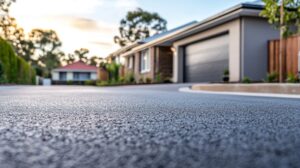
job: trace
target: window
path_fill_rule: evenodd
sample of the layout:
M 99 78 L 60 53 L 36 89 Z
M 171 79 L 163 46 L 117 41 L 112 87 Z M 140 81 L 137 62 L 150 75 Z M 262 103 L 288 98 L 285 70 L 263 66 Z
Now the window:
M 74 80 L 77 81 L 81 81 L 90 80 L 91 76 L 91 73 L 81 72 L 74 72 L 73 76 L 74 74 Z
M 150 71 L 150 67 L 151 65 L 150 60 L 151 62 L 150 57 L 149 50 L 145 50 L 141 52 L 141 58 L 140 56 L 141 60 L 140 62 L 141 64 L 141 73 L 145 73 Z
M 59 72 L 59 80 L 62 81 L 66 81 L 67 79 L 67 73 L 65 72 Z
M 129 56 L 131 57 L 128 57 L 128 69 L 133 69 L 133 64 L 134 60 L 133 62 L 133 56 Z

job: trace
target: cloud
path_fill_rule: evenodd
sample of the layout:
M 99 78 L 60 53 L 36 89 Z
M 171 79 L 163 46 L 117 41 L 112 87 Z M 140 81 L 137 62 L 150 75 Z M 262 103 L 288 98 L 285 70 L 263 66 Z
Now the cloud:
M 54 29 L 58 34 L 63 44 L 63 50 L 66 52 L 70 52 L 82 47 L 90 49 L 92 55 L 106 56 L 119 47 L 113 42 L 113 37 L 118 34 L 118 30 L 119 20 L 124 17 L 127 11 L 136 8 L 138 5 L 138 0 L 19 0 L 13 4 L 11 11 L 11 15 L 17 19 L 18 24 L 24 28 L 28 32 L 32 29 L 36 28 L 49 29 Z

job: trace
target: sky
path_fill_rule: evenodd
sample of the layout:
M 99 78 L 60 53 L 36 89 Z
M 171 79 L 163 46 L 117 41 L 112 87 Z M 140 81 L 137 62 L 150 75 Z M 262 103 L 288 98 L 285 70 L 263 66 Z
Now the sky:
M 215 14 L 242 2 L 247 2 L 247 0 L 17 0 L 17 2 L 11 6 L 11 15 L 17 19 L 18 24 L 28 32 L 34 28 L 53 29 L 58 33 L 60 39 L 63 43 L 62 50 L 67 53 L 72 53 L 75 49 L 86 48 L 90 50 L 90 56 L 106 57 L 107 56 L 114 51 L 120 47 L 113 42 L 113 37 L 119 34 L 118 29 L 120 20 L 126 15 L 127 11 L 133 10 L 139 7 L 150 12 L 158 12 L 162 17 L 168 21 L 168 29 L 176 27 L 195 20 L 200 21 Z

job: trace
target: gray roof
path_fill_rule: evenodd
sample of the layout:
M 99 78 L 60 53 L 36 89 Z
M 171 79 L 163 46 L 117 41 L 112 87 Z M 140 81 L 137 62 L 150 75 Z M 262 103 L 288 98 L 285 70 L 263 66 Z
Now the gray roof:
M 147 43 L 160 38 L 172 33 L 179 30 L 192 25 L 197 23 L 197 21 L 193 21 L 191 22 L 190 22 L 186 24 L 180 26 L 170 30 L 157 34 L 154 35 L 145 39 L 140 41 L 140 43 Z

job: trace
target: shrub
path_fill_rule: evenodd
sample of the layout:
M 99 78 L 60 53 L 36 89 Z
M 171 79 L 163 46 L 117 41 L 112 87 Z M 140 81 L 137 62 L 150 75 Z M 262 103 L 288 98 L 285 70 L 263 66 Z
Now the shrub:
M 227 83 L 228 81 L 229 83 L 229 78 L 230 80 L 229 75 L 229 70 L 227 69 L 225 69 L 223 73 L 223 77 L 222 78 L 223 82 Z
M 4 71 L 4 67 L 1 61 L 0 62 L 0 84 L 3 84 L 7 82 L 6 79 Z
M 279 74 L 277 72 L 274 72 L 267 74 L 266 82 L 270 83 L 274 83 L 279 81 L 278 78 L 279 78 Z
M 106 81 L 98 81 L 96 85 L 99 86 L 109 86 L 109 83 Z
M 15 54 L 13 48 L 4 40 L 0 38 L 0 60 L 2 64 L 2 69 L 3 73 L 2 78 L 5 78 L 5 82 L 9 83 L 22 84 L 34 84 L 35 82 L 35 70 L 33 70 L 31 66 L 23 59 Z
M 173 83 L 171 78 L 164 78 L 163 83 Z
M 242 81 L 242 83 L 248 83 L 248 84 L 252 82 L 250 78 L 248 77 L 244 77 Z
M 298 76 L 291 73 L 292 74 L 289 74 L 286 80 L 286 82 L 291 83 L 295 83 L 299 82 L 299 80 Z
M 94 80 L 88 80 L 84 82 L 84 85 L 91 86 L 92 86 L 96 85 L 96 81 Z
M 152 79 L 147 77 L 146 80 L 147 85 L 148 84 L 151 84 L 152 83 Z
M 156 83 L 162 83 L 162 74 L 160 73 L 156 75 L 155 80 Z
M 126 74 L 125 77 L 125 83 L 130 84 L 134 84 L 135 82 L 134 74 L 132 73 L 128 73 L 130 74 Z
M 73 85 L 73 81 L 68 80 L 67 83 L 67 85 Z
M 142 78 L 139 79 L 139 84 L 144 84 L 144 79 Z

